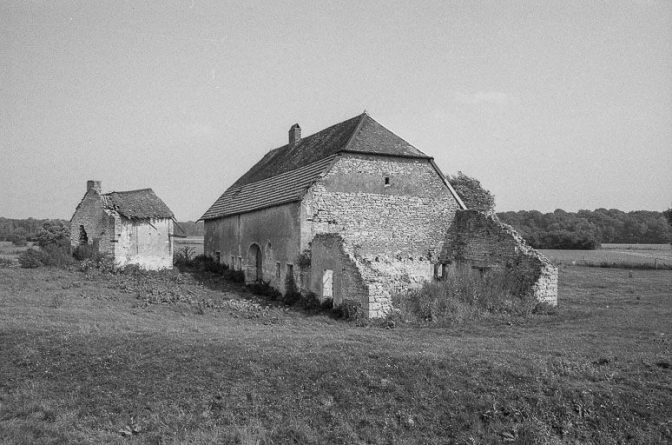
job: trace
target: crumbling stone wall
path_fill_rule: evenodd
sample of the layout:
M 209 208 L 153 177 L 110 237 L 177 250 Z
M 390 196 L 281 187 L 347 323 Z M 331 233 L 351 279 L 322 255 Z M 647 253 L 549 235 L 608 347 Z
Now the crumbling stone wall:
M 310 287 L 323 301 L 330 293 L 335 307 L 348 300 L 360 303 L 364 311 L 368 313 L 369 287 L 362 276 L 356 260 L 348 250 L 342 237 L 338 234 L 317 234 L 311 244 L 311 267 Z M 333 271 L 332 292 L 327 292 L 323 286 L 323 279 L 325 271 Z
M 100 191 L 100 182 L 96 181 L 89 181 L 86 193 L 72 217 L 70 223 L 71 246 L 74 248 L 80 244 L 80 234 L 82 227 L 85 232 L 88 239 L 88 244 L 98 246 L 98 251 L 112 253 L 113 247 L 115 220 L 114 216 L 105 211 L 103 207 Z
M 439 257 L 440 263 L 465 264 L 480 268 L 487 268 L 494 267 L 499 268 L 516 267 L 519 273 L 529 274 L 533 283 L 532 290 L 537 299 L 553 305 L 557 305 L 557 290 L 558 270 L 540 253 L 528 245 L 524 240 L 511 226 L 501 223 L 493 216 L 487 216 L 475 210 L 463 210 L 456 213 L 455 218 L 446 233 L 444 246 Z
M 434 264 L 443 245 L 446 230 L 460 206 L 428 159 L 383 158 L 364 155 L 348 154 L 337 159 L 326 175 L 314 184 L 305 195 L 301 206 L 302 236 L 302 248 L 306 248 L 317 240 L 322 243 L 321 234 L 339 234 L 342 241 L 342 250 L 347 253 L 350 262 L 356 266 L 368 294 L 361 297 L 361 303 L 370 318 L 384 316 L 391 308 L 391 297 L 393 293 L 415 287 L 432 277 Z M 316 269 L 313 261 L 311 286 L 321 285 L 322 270 Z M 321 295 L 317 286 L 311 289 Z

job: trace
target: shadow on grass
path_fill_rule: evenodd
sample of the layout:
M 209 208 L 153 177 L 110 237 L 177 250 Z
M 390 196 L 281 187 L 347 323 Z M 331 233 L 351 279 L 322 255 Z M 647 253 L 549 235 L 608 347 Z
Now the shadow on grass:
M 199 285 L 216 292 L 234 292 L 244 299 L 257 301 L 261 299 L 269 307 L 310 317 L 327 317 L 335 320 L 364 321 L 360 311 L 359 312 L 349 304 L 333 307 L 332 300 L 320 301 L 314 293 L 302 294 L 295 290 L 288 292 L 284 295 L 267 283 L 262 281 L 250 284 L 244 284 L 244 274 L 242 278 L 228 269 L 223 269 L 216 271 L 205 270 L 201 267 L 196 267 L 188 265 L 175 266 L 179 272 L 188 275 Z

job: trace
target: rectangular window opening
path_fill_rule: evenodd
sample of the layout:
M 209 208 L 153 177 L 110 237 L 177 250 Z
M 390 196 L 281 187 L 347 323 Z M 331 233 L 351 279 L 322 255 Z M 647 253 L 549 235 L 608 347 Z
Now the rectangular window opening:
M 323 298 L 333 298 L 334 292 L 333 287 L 333 270 L 326 269 L 323 273 L 322 284 L 322 294 Z

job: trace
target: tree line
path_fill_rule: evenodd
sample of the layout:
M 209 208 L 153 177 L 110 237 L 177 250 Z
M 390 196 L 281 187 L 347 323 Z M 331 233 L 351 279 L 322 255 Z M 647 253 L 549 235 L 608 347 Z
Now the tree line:
M 663 212 L 649 211 L 637 211 L 625 212 L 620 210 L 599 208 L 593 211 L 581 210 L 575 213 L 558 209 L 551 213 L 544 214 L 538 211 L 501 212 L 496 214 L 501 221 L 514 227 L 532 247 L 548 249 L 595 249 L 603 243 L 630 244 L 658 244 L 669 243 L 672 239 L 672 229 Z
M 583 210 L 573 213 L 559 209 L 547 214 L 536 211 L 501 212 L 496 214 L 501 221 L 514 227 L 532 247 L 546 249 L 595 249 L 603 243 L 652 244 L 662 244 L 672 242 L 672 209 L 665 212 L 647 211 L 638 211 L 624 212 L 620 210 L 599 208 L 593 211 Z M 69 228 L 69 221 L 63 220 L 33 219 L 12 219 L 0 217 L 0 240 L 13 242 L 18 245 L 24 244 L 28 241 L 36 241 L 41 229 L 46 223 L 61 224 Z M 174 233 L 190 236 L 204 236 L 203 221 L 196 221 L 178 222 Z M 494 205 L 494 198 L 488 191 L 482 210 L 491 210 Z M 480 207 L 464 193 L 469 208 Z M 467 177 L 464 181 L 472 180 Z
M 24 245 L 29 241 L 37 241 L 38 235 L 43 228 L 45 224 L 59 224 L 69 228 L 70 221 L 59 219 L 37 219 L 33 218 L 23 219 L 15 219 L 0 217 L 0 241 L 11 241 L 18 245 Z M 202 221 L 198 222 L 188 221 L 186 222 L 177 222 L 178 227 L 175 228 L 175 233 L 190 236 L 204 236 L 204 225 Z
M 663 212 L 649 211 L 637 211 L 625 212 L 615 209 L 600 208 L 593 211 L 583 210 L 573 213 L 558 209 L 551 213 L 544 214 L 538 211 L 501 212 L 496 214 L 501 221 L 510 225 L 519 232 L 532 247 L 548 249 L 596 249 L 603 243 L 630 244 L 662 244 L 672 242 L 672 208 Z M 468 208 L 489 214 L 494 214 L 495 198 L 478 180 L 459 172 L 454 176 L 445 176 Z

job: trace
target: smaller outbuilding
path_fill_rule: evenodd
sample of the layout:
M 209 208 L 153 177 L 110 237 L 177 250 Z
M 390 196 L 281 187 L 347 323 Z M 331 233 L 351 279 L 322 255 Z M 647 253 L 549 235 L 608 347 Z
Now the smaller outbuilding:
M 117 267 L 135 264 L 144 269 L 153 270 L 172 268 L 173 258 L 174 215 L 168 207 L 154 192 L 151 188 L 129 191 L 101 193 L 101 181 L 87 181 L 87 190 L 70 221 L 72 247 L 89 245 L 96 251 L 112 256 Z

